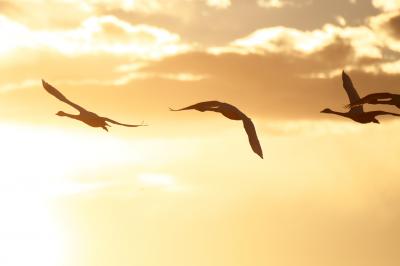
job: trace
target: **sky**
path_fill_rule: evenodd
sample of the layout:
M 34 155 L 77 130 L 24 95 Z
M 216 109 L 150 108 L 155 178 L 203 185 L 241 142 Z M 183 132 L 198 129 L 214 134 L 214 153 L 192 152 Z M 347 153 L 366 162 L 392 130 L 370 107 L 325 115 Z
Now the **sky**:
M 398 242 L 400 235 L 400 172 L 398 161 L 400 157 L 400 120 L 382 117 L 381 124 L 357 124 L 344 118 L 319 113 L 325 107 L 344 112 L 348 99 L 342 87 L 341 72 L 346 70 L 361 95 L 379 91 L 400 93 L 400 0 L 394 0 L 86 0 L 56 0 L 0 1 L 0 216 L 0 266 L 39 266 L 241 266 L 245 265 L 260 266 L 397 266 L 400 261 Z M 264 153 L 263 161 L 251 151 L 241 122 L 229 120 L 216 113 L 190 111 L 173 113 L 167 109 L 182 107 L 206 100 L 217 100 L 234 104 L 254 121 Z M 114 126 L 107 132 L 55 114 L 59 111 L 76 112 L 72 108 L 52 97 L 41 86 L 42 78 L 63 92 L 68 98 L 97 113 L 125 123 L 148 123 L 148 127 L 130 128 Z M 367 106 L 368 110 L 400 111 L 386 106 Z

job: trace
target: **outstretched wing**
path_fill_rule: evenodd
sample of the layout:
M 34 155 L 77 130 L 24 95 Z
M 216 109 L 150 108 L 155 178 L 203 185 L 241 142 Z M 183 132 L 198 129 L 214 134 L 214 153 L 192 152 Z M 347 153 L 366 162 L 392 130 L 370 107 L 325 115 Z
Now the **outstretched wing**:
M 171 112 L 172 111 L 178 111 L 189 110 L 193 109 L 204 112 L 205 111 L 215 108 L 221 105 L 222 103 L 218 101 L 205 101 L 207 102 L 202 102 L 186 107 L 179 109 L 175 109 L 169 108 Z
M 261 146 L 257 136 L 255 127 L 250 118 L 247 117 L 243 119 L 243 125 L 248 136 L 249 142 L 253 151 L 257 154 L 262 158 L 263 158 L 263 154 Z
M 109 118 L 103 117 L 104 120 L 111 123 L 123 126 L 129 127 L 133 127 L 148 126 L 142 122 L 142 124 L 136 125 L 128 124 L 120 123 Z
M 45 90 L 52 95 L 61 101 L 71 106 L 79 111 L 86 111 L 84 108 L 74 103 L 69 100 L 59 91 L 54 87 L 48 83 L 46 81 L 42 80 L 42 84 Z
M 350 102 L 350 104 L 352 104 L 360 100 L 360 97 L 357 92 L 352 82 L 350 77 L 343 71 L 342 74 L 343 86 L 346 91 L 347 94 Z M 363 113 L 363 107 L 361 106 L 355 106 L 351 108 L 350 112 L 357 113 Z
M 390 112 L 382 111 L 370 111 L 372 112 L 368 112 L 374 115 L 375 116 L 385 115 L 400 116 L 400 114 Z
M 374 93 L 366 96 L 355 102 L 345 106 L 348 108 L 350 108 L 365 104 L 378 104 L 383 102 L 377 102 L 377 100 L 391 99 L 393 96 L 393 94 L 389 93 Z

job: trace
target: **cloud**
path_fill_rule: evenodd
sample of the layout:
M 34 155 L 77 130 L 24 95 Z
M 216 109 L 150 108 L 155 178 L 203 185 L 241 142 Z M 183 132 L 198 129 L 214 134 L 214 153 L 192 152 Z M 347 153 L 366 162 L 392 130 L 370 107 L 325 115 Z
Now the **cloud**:
M 398 10 L 400 7 L 400 0 L 372 0 L 372 4 L 377 8 L 381 9 L 385 11 L 391 11 Z
M 117 8 L 121 8 L 122 10 L 129 11 L 136 11 L 146 13 L 156 12 L 162 10 L 163 6 L 160 0 L 118 0 L 114 1 L 100 0 L 88 0 L 83 2 L 90 8 L 92 8 L 96 6 L 103 6 L 109 9 Z
M 397 43 L 393 35 L 382 29 L 396 17 L 394 12 L 387 12 L 368 20 L 366 25 L 349 27 L 326 24 L 320 28 L 308 31 L 290 27 L 274 27 L 262 28 L 221 46 L 194 50 L 195 46 L 181 41 L 180 36 L 162 28 L 146 25 L 138 25 L 115 16 L 93 16 L 86 19 L 77 28 L 60 30 L 34 30 L 5 16 L 1 16 L 0 30 L 3 34 L 13 36 L 0 43 L 0 48 L 3 52 L 0 67 L 3 74 L 0 78 L 0 88 L 4 93 L 3 103 L 19 101 L 21 96 L 35 95 L 34 99 L 39 99 L 39 92 L 32 92 L 33 88 L 40 87 L 40 78 L 44 78 L 61 86 L 76 91 L 82 90 L 82 97 L 90 99 L 90 89 L 96 89 L 111 99 L 116 97 L 123 102 L 131 98 L 137 99 L 135 105 L 140 112 L 156 116 L 152 109 L 165 110 L 165 99 L 173 95 L 180 95 L 172 104 L 182 105 L 199 100 L 210 99 L 225 100 L 233 103 L 244 102 L 250 112 L 262 117 L 266 116 L 276 119 L 298 118 L 313 119 L 321 117 L 320 110 L 325 107 L 341 108 L 348 101 L 341 86 L 340 73 L 343 68 L 349 71 L 363 94 L 374 91 L 377 87 L 390 89 L 399 81 L 395 76 L 398 71 L 398 59 L 387 56 L 387 51 L 395 52 Z M 151 104 L 139 101 L 142 97 L 147 99 L 152 95 Z M 21 87 L 25 93 L 16 92 Z M 26 38 L 33 41 L 26 43 Z
M 227 8 L 231 5 L 231 1 L 229 0 L 206 0 L 206 4 L 211 7 L 214 7 L 219 9 L 223 9 Z
M 345 18 L 341 16 L 336 16 L 335 19 L 339 25 L 343 27 L 346 26 L 347 22 Z
M 159 0 L 117 0 L 113 1 L 105 0 L 37 0 L 29 1 L 29 4 L 23 1 L 17 1 L 5 0 L 0 2 L 0 15 L 6 16 L 19 23 L 27 25 L 32 29 L 70 29 L 78 27 L 84 20 L 91 17 L 111 15 L 121 13 L 129 14 L 129 18 L 137 22 L 149 21 L 149 17 L 166 17 L 171 20 L 188 21 L 197 18 L 198 8 L 204 12 L 208 12 L 212 9 L 225 9 L 231 6 L 231 0 L 171 0 L 167 1 Z M 166 24 L 158 26 L 166 27 Z
M 81 3 L 77 3 L 73 1 L 61 1 L 53 0 L 45 1 L 39 0 L 29 1 L 29 5 L 24 1 L 0 1 L 0 15 L 6 16 L 17 22 L 27 25 L 32 29 L 66 29 L 79 26 L 81 21 L 88 17 L 89 12 L 80 8 Z M 58 15 L 62 13 L 62 16 Z
M 232 42 L 226 47 L 220 47 L 210 48 L 210 52 L 219 53 L 226 51 L 236 51 L 244 53 L 286 53 L 290 54 L 297 53 L 308 55 L 321 50 L 333 44 L 338 40 L 348 43 L 354 50 L 356 59 L 365 58 L 382 58 L 382 53 L 381 48 L 383 45 L 379 38 L 377 38 L 373 31 L 364 26 L 354 27 L 341 27 L 330 24 L 326 24 L 322 28 L 311 31 L 303 31 L 292 28 L 282 27 L 283 26 L 260 29 L 243 38 L 238 39 Z
M 334 117 L 322 116 L 319 111 L 326 107 L 330 107 L 345 111 L 343 106 L 348 100 L 342 85 L 340 74 L 315 77 L 310 74 L 317 72 L 328 72 L 335 68 L 339 74 L 352 60 L 354 51 L 348 44 L 339 42 L 313 54 L 307 57 L 278 54 L 244 54 L 226 53 L 218 55 L 212 55 L 204 53 L 190 53 L 168 58 L 145 67 L 143 71 L 159 73 L 178 73 L 185 71 L 199 75 L 207 75 L 211 78 L 184 85 L 180 82 L 174 83 L 165 82 L 158 80 L 148 80 L 139 85 L 136 81 L 132 81 L 131 86 L 142 87 L 147 81 L 154 88 L 163 87 L 162 95 L 181 95 L 174 101 L 178 106 L 202 100 L 219 100 L 234 103 L 241 103 L 249 113 L 272 119 L 288 119 L 298 118 L 307 119 L 324 118 L 329 119 Z M 393 85 L 400 82 L 398 77 L 380 72 L 374 75 L 360 71 L 353 70 L 349 72 L 361 95 L 373 92 L 378 87 L 390 91 L 394 90 Z M 152 94 L 161 93 L 156 89 L 152 89 Z M 161 105 L 163 100 L 155 100 Z
M 390 18 L 386 25 L 388 29 L 393 36 L 400 41 L 400 12 L 396 15 Z
M 190 52 L 165 58 L 157 61 L 149 61 L 144 64 L 130 66 L 127 58 L 111 55 L 84 55 L 77 57 L 60 56 L 56 54 L 41 53 L 32 57 L 25 54 L 26 58 L 16 59 L 12 64 L 0 63 L 3 74 L 0 83 L 7 92 L 2 93 L 0 104 L 4 107 L 0 117 L 12 119 L 22 114 L 25 121 L 33 117 L 47 117 L 48 111 L 57 110 L 58 102 L 46 98 L 40 84 L 40 78 L 44 78 L 64 90 L 72 98 L 99 106 L 99 110 L 124 120 L 129 120 L 127 113 L 140 113 L 140 119 L 157 123 L 165 123 L 162 118 L 167 107 L 171 105 L 182 106 L 202 100 L 220 100 L 235 104 L 239 103 L 244 112 L 269 119 L 300 119 L 332 118 L 320 115 L 319 111 L 326 107 L 345 111 L 343 107 L 348 101 L 341 84 L 340 73 L 342 69 L 348 69 L 351 76 L 361 95 L 373 92 L 378 88 L 393 92 L 393 84 L 399 84 L 400 80 L 389 68 L 395 69 L 396 65 L 391 66 L 389 61 L 385 64 L 386 72 L 380 71 L 367 72 L 362 68 L 382 61 L 370 61 L 363 59 L 354 64 L 355 51 L 352 45 L 338 38 L 334 43 L 313 52 L 308 55 L 269 52 L 240 54 L 236 53 L 224 53 L 217 55 L 201 52 Z M 119 103 L 127 108 L 112 109 L 100 99 Z M 100 97 L 93 99 L 93 91 L 97 92 Z M 38 65 L 38 57 L 43 64 Z M 171 98 L 171 94 L 180 96 Z
M 393 12 L 386 12 L 376 16 L 369 18 L 368 23 L 371 28 L 375 33 L 377 38 L 379 38 L 384 45 L 384 47 L 398 53 L 400 52 L 400 32 L 399 28 L 400 24 L 400 14 L 398 10 Z
M 75 56 L 82 54 L 108 53 L 118 55 L 128 55 L 132 57 L 151 59 L 160 58 L 164 56 L 176 54 L 190 49 L 190 45 L 184 43 L 180 40 L 180 36 L 164 29 L 147 25 L 134 25 L 119 19 L 113 16 L 91 17 L 87 19 L 77 28 L 66 30 L 50 31 L 52 30 L 33 30 L 26 26 L 10 19 L 4 16 L 0 16 L 0 34 L 3 40 L 0 45 L 0 53 L 6 53 L 19 48 L 40 49 L 52 49 L 62 54 Z
M 281 8 L 287 5 L 289 3 L 287 2 L 283 2 L 280 0 L 258 0 L 257 3 L 260 7 L 269 8 Z
M 164 7 L 169 7 L 174 6 L 176 7 L 183 2 L 194 4 L 197 1 L 192 1 L 172 0 L 168 1 L 156 0 L 119 0 L 115 1 L 101 0 L 91 0 L 87 1 L 87 5 L 103 5 L 111 9 L 121 8 L 126 11 L 132 11 L 148 13 L 152 13 L 163 12 Z M 231 4 L 231 0 L 200 0 L 205 2 L 207 6 L 215 8 L 228 8 Z
M 390 62 L 381 64 L 380 66 L 381 70 L 385 72 L 385 73 L 394 74 L 399 74 L 400 70 L 400 60 L 398 60 L 396 61 Z
M 53 0 L 45 1 L 41 0 L 30 1 L 29 5 L 24 4 L 24 1 L 3 1 L 8 7 L 2 10 L 2 14 L 23 25 L 29 25 L 29 29 L 46 30 L 74 29 L 79 27 L 83 21 L 91 17 L 98 17 L 112 15 L 122 20 L 133 24 L 142 23 L 169 30 L 170 32 L 177 33 L 185 39 L 208 45 L 223 45 L 227 42 L 260 28 L 281 25 L 287 27 L 294 27 L 300 30 L 317 28 L 331 20 L 333 16 L 342 15 L 347 19 L 349 23 L 363 21 L 370 10 L 366 9 L 364 3 L 355 6 L 349 4 L 349 0 L 338 0 L 333 3 L 327 3 L 316 1 L 301 0 L 297 1 L 289 0 L 279 1 L 289 6 L 295 7 L 308 5 L 304 8 L 281 8 L 277 13 L 276 10 L 267 10 L 257 5 L 257 0 L 248 1 L 244 0 L 227 1 L 207 0 L 137 0 L 133 1 L 121 0 L 112 1 L 98 0 L 73 0 L 63 1 Z M 345 14 L 341 12 L 344 4 L 350 9 Z M 310 19 L 309 14 L 313 9 L 318 15 Z
M 400 14 L 399 10 L 394 12 L 386 12 L 373 17 L 369 18 L 369 25 L 378 33 L 383 34 L 381 33 L 386 34 L 400 42 Z
M 297 1 L 279 0 L 257 0 L 258 7 L 259 6 L 263 8 L 281 8 L 291 6 L 298 7 L 312 3 L 312 0 L 304 1 Z
M 66 8 L 72 10 L 73 12 L 84 13 L 93 15 L 99 7 L 110 10 L 115 8 L 119 8 L 126 11 L 134 11 L 146 13 L 156 12 L 162 10 L 163 6 L 162 1 L 158 0 L 116 0 L 112 1 L 104 0 L 40 0 L 33 0 L 35 1 L 30 1 L 29 6 L 31 8 L 45 8 L 46 11 L 54 11 L 58 8 Z M 11 8 L 16 9 L 20 11 L 28 10 L 26 3 L 22 3 L 7 1 L 2 1 L 4 6 L 10 10 Z

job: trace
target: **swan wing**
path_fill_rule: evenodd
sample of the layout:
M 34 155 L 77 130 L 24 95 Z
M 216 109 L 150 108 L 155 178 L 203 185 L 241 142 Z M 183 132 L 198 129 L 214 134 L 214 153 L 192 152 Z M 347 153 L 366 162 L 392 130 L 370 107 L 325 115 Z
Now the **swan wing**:
M 179 109 L 174 109 L 170 108 L 169 107 L 170 111 L 178 111 L 189 110 L 194 109 L 200 111 L 206 111 L 217 107 L 221 105 L 222 103 L 218 101 L 205 101 L 207 102 L 202 102 Z
M 372 93 L 374 94 L 370 94 L 351 104 L 347 105 L 346 107 L 350 108 L 365 104 L 372 103 L 376 103 L 377 100 L 391 99 L 393 98 L 393 94 L 389 93 Z M 381 103 L 384 104 L 384 103 L 385 102 Z
M 342 75 L 343 86 L 347 94 L 351 105 L 354 103 L 358 102 L 360 99 L 360 97 L 355 88 L 350 77 L 349 77 L 343 70 Z M 362 106 L 358 105 L 358 106 L 351 107 L 351 110 L 349 111 L 356 113 L 360 113 L 364 112 Z
M 42 80 L 42 84 L 45 90 L 52 95 L 61 101 L 71 106 L 79 111 L 86 111 L 84 108 L 74 103 L 69 100 L 58 90 L 54 87 L 48 83 L 46 81 Z
M 382 111 L 370 111 L 372 112 L 368 112 L 374 115 L 375 116 L 385 115 L 400 116 L 400 114 L 390 112 Z
M 256 130 L 254 125 L 250 118 L 246 118 L 244 119 L 243 120 L 243 125 L 248 136 L 249 142 L 252 149 L 252 150 L 262 158 L 263 158 L 263 154 L 261 146 L 257 136 Z
M 121 123 L 106 117 L 104 117 L 102 118 L 106 121 L 114 124 L 123 126 L 128 127 L 133 127 L 148 126 L 142 122 L 142 124 L 135 125 L 131 124 L 127 124 Z

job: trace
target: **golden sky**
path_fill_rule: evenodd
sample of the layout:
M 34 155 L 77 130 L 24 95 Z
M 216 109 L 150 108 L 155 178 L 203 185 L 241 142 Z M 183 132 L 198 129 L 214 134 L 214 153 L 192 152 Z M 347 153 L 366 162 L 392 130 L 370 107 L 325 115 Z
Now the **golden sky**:
M 320 113 L 326 106 L 343 112 L 348 99 L 341 85 L 340 71 L 346 69 L 361 95 L 377 91 L 400 92 L 400 0 L 392 0 L 56 0 L 0 1 L 0 262 L 2 266 L 38 265 L 43 266 L 266 266 L 399 266 L 400 204 L 400 120 L 383 118 L 381 124 L 364 125 Z M 251 152 L 241 122 L 224 119 L 220 114 L 192 112 L 170 113 L 167 107 L 182 107 L 204 100 L 218 100 L 234 104 L 253 119 L 264 151 L 264 161 Z M 111 127 L 109 133 L 54 114 L 60 110 L 75 112 L 70 107 L 51 96 L 40 86 L 42 78 L 58 88 L 70 99 L 97 113 L 125 123 L 139 123 L 143 120 L 151 126 L 137 128 Z M 367 109 L 397 110 L 380 106 L 372 106 Z

